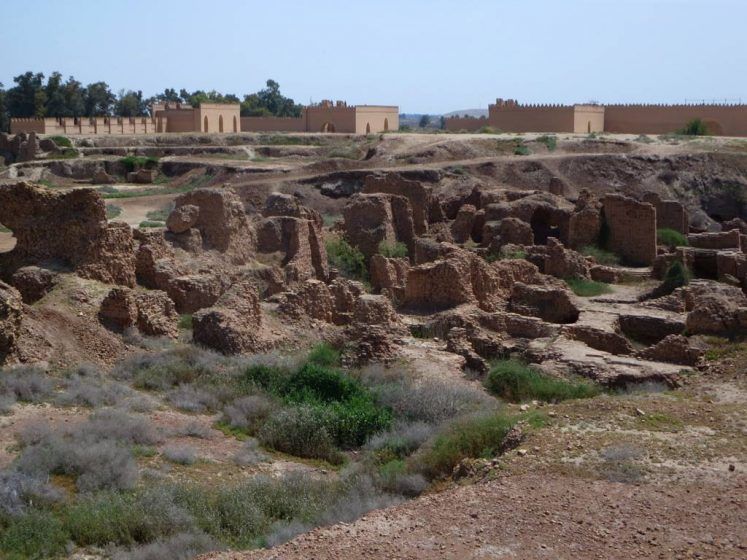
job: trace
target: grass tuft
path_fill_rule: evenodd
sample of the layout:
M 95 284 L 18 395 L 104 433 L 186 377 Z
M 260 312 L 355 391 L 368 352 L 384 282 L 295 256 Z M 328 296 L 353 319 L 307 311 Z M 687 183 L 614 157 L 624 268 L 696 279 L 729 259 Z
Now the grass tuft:
M 605 283 L 583 278 L 566 278 L 565 281 L 575 295 L 582 297 L 593 297 L 612 292 L 613 291 L 609 285 Z
M 564 400 L 593 397 L 600 393 L 600 388 L 588 382 L 580 381 L 569 381 L 549 376 L 539 372 L 524 363 L 514 359 L 498 361 L 490 371 L 484 385 L 492 394 L 511 402 L 521 402 L 529 400 L 538 400 L 548 402 L 558 402 Z

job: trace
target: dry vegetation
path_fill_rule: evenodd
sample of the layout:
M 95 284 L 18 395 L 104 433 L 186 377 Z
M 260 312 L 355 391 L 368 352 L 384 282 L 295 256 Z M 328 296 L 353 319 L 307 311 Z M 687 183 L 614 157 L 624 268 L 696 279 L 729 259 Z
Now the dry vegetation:
M 207 552 L 217 558 L 362 558 L 369 554 L 401 558 L 486 557 L 504 553 L 527 558 L 737 558 L 743 556 L 745 444 L 747 351 L 740 258 L 727 278 L 673 258 L 690 238 L 670 228 L 654 228 L 654 249 L 672 259 L 655 279 L 649 266 L 632 268 L 610 242 L 600 199 L 612 190 L 641 199 L 643 183 L 689 206 L 693 231 L 713 226 L 725 208 L 738 208 L 746 170 L 742 143 L 715 139 L 697 144 L 673 138 L 511 135 L 486 131 L 482 134 L 291 135 L 179 135 L 163 143 L 144 137 L 103 139 L 96 146 L 71 143 L 75 157 L 25 163 L 25 176 L 59 203 L 89 180 L 99 194 L 80 194 L 85 209 L 71 218 L 38 207 L 45 227 L 19 237 L 24 258 L 15 261 L 12 213 L 0 224 L 0 278 L 0 495 L 0 558 L 190 559 Z M 573 246 L 546 241 L 566 234 L 562 220 L 583 214 L 599 231 Z M 0 197 L 17 189 L 17 164 L 0 172 Z M 154 171 L 151 184 L 127 184 L 126 174 L 142 168 Z M 119 246 L 117 221 L 138 231 Z

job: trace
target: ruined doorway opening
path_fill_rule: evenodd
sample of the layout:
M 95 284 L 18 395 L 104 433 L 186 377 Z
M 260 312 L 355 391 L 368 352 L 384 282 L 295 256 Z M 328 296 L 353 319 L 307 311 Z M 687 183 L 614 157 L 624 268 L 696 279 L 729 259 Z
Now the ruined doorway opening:
M 203 129 L 204 127 L 204 132 L 209 132 L 208 119 L 208 118 L 206 115 L 204 118 L 204 124 Z
M 9 252 L 13 250 L 16 246 L 17 240 L 12 231 L 1 223 L 0 224 L 0 254 Z
M 219 132 L 222 133 L 224 132 L 223 117 L 221 114 L 219 117 Z
M 551 210 L 547 208 L 537 208 L 533 214 L 530 221 L 530 225 L 532 229 L 534 237 L 534 243 L 537 245 L 546 245 L 548 237 L 553 237 L 561 240 L 561 228 L 555 221 Z
M 234 133 L 238 132 L 238 130 L 237 119 L 235 115 L 233 118 L 233 131 Z
M 371 133 L 371 130 L 370 123 L 367 123 L 366 128 L 366 133 L 367 135 Z
M 322 126 L 321 131 L 325 133 L 334 133 L 336 130 L 334 124 L 330 122 L 325 122 Z
M 384 121 L 384 132 L 389 131 L 389 127 L 388 118 L 385 118 Z

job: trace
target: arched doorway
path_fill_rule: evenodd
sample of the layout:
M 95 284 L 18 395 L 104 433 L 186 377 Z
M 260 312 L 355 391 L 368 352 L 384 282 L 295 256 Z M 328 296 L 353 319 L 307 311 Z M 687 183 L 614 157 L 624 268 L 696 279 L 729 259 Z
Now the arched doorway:
M 560 225 L 556 220 L 551 209 L 544 207 L 539 207 L 534 212 L 530 220 L 530 225 L 533 231 L 534 241 L 534 245 L 546 245 L 548 237 L 553 237 L 563 241 L 562 233 Z
M 322 125 L 321 132 L 326 133 L 334 133 L 335 131 L 335 127 L 333 123 L 329 122 L 326 122 Z
M 385 118 L 384 121 L 384 130 L 385 132 L 389 130 L 389 127 L 388 118 Z
M 238 130 L 237 119 L 235 115 L 233 118 L 233 131 L 234 133 L 238 132 Z
M 366 133 L 367 135 L 371 133 L 371 130 L 370 123 L 367 123 L 366 128 Z
M 209 132 L 208 118 L 209 117 L 205 116 L 203 122 L 204 133 L 205 132 Z
M 219 117 L 219 132 L 222 133 L 224 132 L 223 120 L 223 116 L 221 114 Z

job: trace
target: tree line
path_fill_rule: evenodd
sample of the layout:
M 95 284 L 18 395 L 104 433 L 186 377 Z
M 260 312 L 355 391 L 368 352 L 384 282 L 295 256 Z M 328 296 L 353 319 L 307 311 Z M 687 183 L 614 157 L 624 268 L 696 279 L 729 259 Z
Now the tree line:
M 0 131 L 9 131 L 10 118 L 28 117 L 77 117 L 114 116 L 129 117 L 150 116 L 151 107 L 154 102 L 172 102 L 186 104 L 196 107 L 203 102 L 226 103 L 240 103 L 242 116 L 264 116 L 299 117 L 303 108 L 292 99 L 281 95 L 279 84 L 273 80 L 267 80 L 266 87 L 256 92 L 244 95 L 242 101 L 236 94 L 225 94 L 214 90 L 208 91 L 198 90 L 191 92 L 185 89 L 166 88 L 163 92 L 146 98 L 140 90 L 121 90 L 115 94 L 106 82 L 100 81 L 84 85 L 72 76 L 64 80 L 62 73 L 54 72 L 45 79 L 45 74 L 28 71 L 13 78 L 14 86 L 6 88 L 0 82 Z

